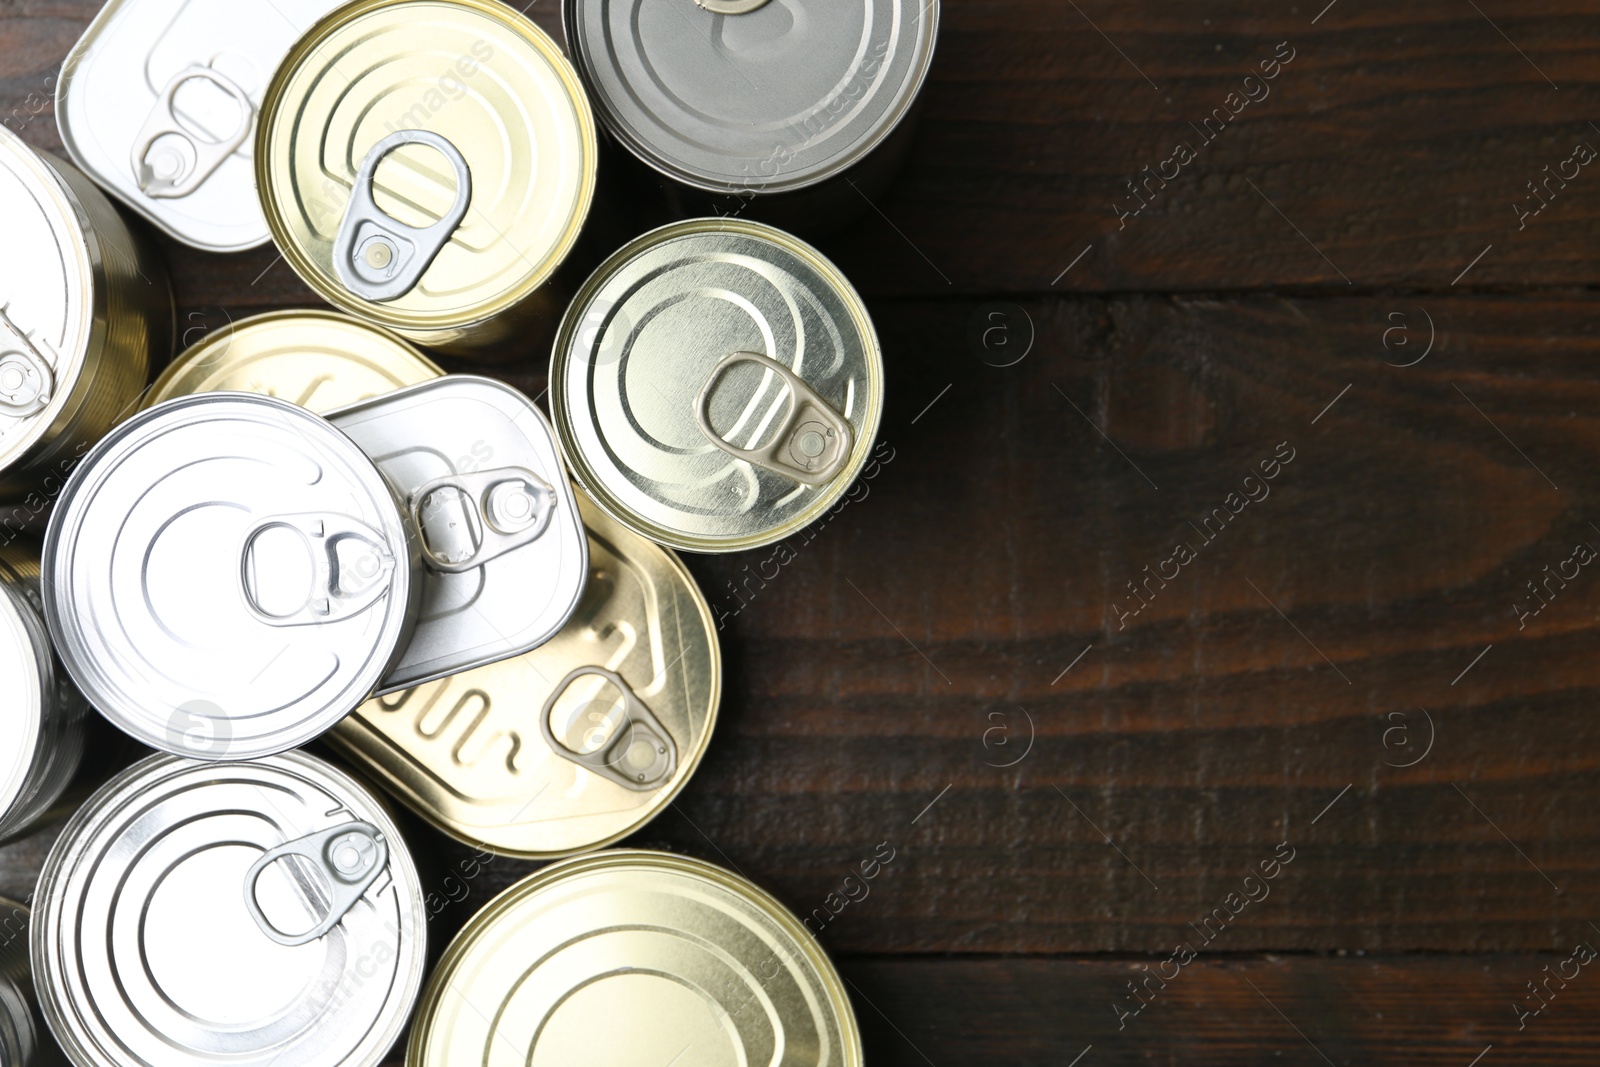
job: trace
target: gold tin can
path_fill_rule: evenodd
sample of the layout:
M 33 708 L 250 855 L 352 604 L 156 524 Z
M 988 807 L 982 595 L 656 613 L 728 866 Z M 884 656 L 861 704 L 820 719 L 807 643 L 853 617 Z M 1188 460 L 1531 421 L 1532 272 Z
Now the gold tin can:
M 659 852 L 619 850 L 573 859 L 545 868 L 502 893 L 470 921 L 445 952 L 424 993 L 411 1031 L 407 1067 L 455 1067 L 459 1064 L 580 1064 L 603 1067 L 669 1062 L 702 1065 L 760 1064 L 775 1067 L 856 1067 L 864 1060 L 856 1021 L 840 978 L 812 935 L 774 898 L 741 877 L 704 862 Z
M 471 348 L 512 337 L 541 315 L 558 315 L 537 293 L 575 244 L 594 195 L 597 146 L 593 115 L 575 72 L 554 42 L 527 18 L 495 0 L 358 0 L 327 15 L 297 42 L 273 76 L 264 97 L 255 146 L 257 185 L 272 235 L 293 270 L 329 303 L 424 344 L 449 349 Z

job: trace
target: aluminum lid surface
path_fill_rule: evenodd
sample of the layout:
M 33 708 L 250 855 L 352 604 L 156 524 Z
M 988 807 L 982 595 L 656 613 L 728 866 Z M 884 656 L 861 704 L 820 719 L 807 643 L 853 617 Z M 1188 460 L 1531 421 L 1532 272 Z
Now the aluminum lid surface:
M 8 130 L 0 129 L 0 228 L 0 356 L 0 469 L 19 458 L 61 418 L 82 370 L 95 326 L 94 271 L 90 243 L 99 239 L 82 228 L 74 201 L 51 165 Z
M 408 342 L 388 331 L 337 312 L 307 309 L 264 313 L 242 319 L 195 341 L 166 368 L 147 392 L 145 407 L 179 396 L 218 390 L 256 393 L 277 397 L 318 412 L 346 405 L 441 375 L 443 371 Z
M 408 1067 L 456 1067 L 460 1064 L 613 1067 L 673 1061 L 705 1067 L 855 1067 L 863 1058 L 855 1020 L 839 977 L 810 934 L 775 899 L 742 878 L 700 861 L 653 851 L 613 851 L 553 864 L 506 891 L 472 919 L 446 952 L 429 982 L 412 1029 L 407 1058 Z
M 270 234 L 255 191 L 252 155 L 256 114 L 269 78 L 294 41 L 338 0 L 276 0 L 262 4 L 241 4 L 233 0 L 110 0 L 93 21 L 65 63 L 57 90 L 56 116 L 63 143 L 75 162 L 98 184 L 174 238 L 195 248 L 218 252 L 238 251 L 266 243 Z
M 563 16 L 569 44 L 604 125 L 646 163 L 686 184 L 712 191 L 780 192 L 802 188 L 838 174 L 867 154 L 893 130 L 914 102 L 930 64 L 937 34 L 938 0 L 564 0 Z
M 233 1067 L 371 1067 L 381 1062 L 403 1028 L 420 987 L 425 958 L 425 925 L 421 882 L 398 831 L 383 807 L 353 780 L 316 759 L 298 752 L 222 766 L 157 754 L 110 781 L 73 817 L 44 862 L 31 937 L 36 982 L 49 1025 L 78 1064 L 154 1067 L 227 1064 Z
M 111 433 L 80 463 L 54 512 L 45 543 L 46 616 L 63 661 L 90 702 L 124 731 L 156 749 L 210 759 L 248 759 L 298 746 L 328 729 L 369 695 L 385 673 L 414 617 L 412 554 L 397 503 L 371 460 L 325 420 L 287 402 L 252 394 L 211 393 L 175 399 L 135 416 Z
M 722 693 L 721 656 L 712 613 L 693 579 L 674 554 L 629 531 L 580 496 L 578 506 L 588 531 L 590 575 L 579 609 L 555 639 L 521 656 L 367 702 L 328 736 L 418 813 L 457 838 L 497 852 L 529 859 L 552 859 L 600 847 L 638 830 L 670 804 L 696 771 L 711 739 Z M 669 753 L 636 751 L 645 742 L 663 742 Z
M 576 610 L 588 573 L 587 542 L 553 432 L 534 404 L 514 388 L 485 378 L 451 374 L 328 413 L 328 419 L 368 454 L 408 506 L 426 568 L 418 623 L 403 653 L 379 685 L 379 692 L 391 692 L 524 653 L 552 638 Z
M 884 371 L 878 341 L 865 307 L 846 279 L 812 247 L 772 227 L 727 219 L 702 219 L 668 226 L 638 238 L 611 256 L 580 289 L 562 323 L 551 360 L 550 385 L 552 416 L 575 478 L 604 510 L 635 531 L 671 547 L 704 552 L 733 551 L 771 543 L 805 526 L 829 507 L 851 484 L 869 457 L 881 415 Z
M 0 577 L 0 680 L 4 681 L 5 703 L 4 722 L 0 729 L 0 821 L 11 810 L 24 788 L 36 755 L 45 703 L 54 693 L 54 669 L 43 621 L 18 589 Z
M 293 269 L 329 302 L 387 326 L 414 330 L 448 329 L 481 321 L 518 302 L 544 281 L 569 251 L 587 214 L 594 188 L 596 144 L 592 114 L 575 73 L 552 40 L 516 10 L 491 0 L 359 0 L 329 15 L 296 44 L 273 79 L 264 101 L 256 148 L 257 184 L 273 236 Z

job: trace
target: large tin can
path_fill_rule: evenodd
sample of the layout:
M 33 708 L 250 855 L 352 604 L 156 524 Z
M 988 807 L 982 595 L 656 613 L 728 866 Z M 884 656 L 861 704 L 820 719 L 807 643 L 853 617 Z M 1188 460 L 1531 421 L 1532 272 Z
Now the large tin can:
M 743 878 L 701 861 L 649 851 L 611 851 L 553 864 L 507 890 L 472 919 L 451 944 L 429 981 L 408 1041 L 407 1067 L 453 1067 L 460 1064 L 570 1064 L 617 1065 L 645 1063 L 758 1064 L 785 1067 L 857 1067 L 863 1058 L 855 1017 L 839 976 L 812 936 L 779 902 Z
M 568 45 L 603 128 L 631 154 L 669 182 L 683 214 L 740 214 L 792 226 L 834 226 L 858 212 L 889 180 L 907 152 L 916 104 L 935 50 L 940 0 L 693 0 L 563 0 L 562 15 Z
M 447 348 L 471 347 L 517 336 L 532 318 L 559 316 L 537 293 L 573 247 L 590 207 L 595 181 L 596 140 L 592 115 L 574 70 L 548 36 L 513 8 L 491 0 L 356 0 L 325 17 L 294 46 L 272 79 L 263 102 L 255 151 L 258 188 L 269 226 L 287 262 L 324 300 L 424 344 Z
M 30 948 L 37 987 L 48 1024 L 76 1064 L 124 1067 L 184 1067 L 225 1063 L 239 1067 L 376 1067 L 399 1037 L 420 988 L 426 953 L 422 888 L 404 841 L 384 807 L 355 781 L 313 757 L 296 752 L 226 767 L 163 755 L 149 757 L 115 777 L 83 806 L 51 850 L 40 877 Z
M 80 762 L 84 747 L 85 702 L 66 675 L 50 644 L 40 594 L 38 557 L 30 547 L 18 542 L 0 548 L 0 679 L 4 680 L 8 722 L 0 732 L 0 841 L 24 833 L 57 802 L 67 788 Z
M 0 897 L 0 1063 L 10 1067 L 56 1067 L 66 1064 L 40 1013 L 29 962 L 29 909 L 18 903 Z
M 0 250 L 0 438 L 0 499 L 37 498 L 41 506 L 60 490 L 68 472 L 87 448 L 131 409 L 145 383 L 152 355 L 169 354 L 173 327 L 172 297 L 162 267 L 139 242 L 99 190 L 74 167 L 29 148 L 8 130 L 0 132 Z
M 634 531 L 677 549 L 727 553 L 781 540 L 819 517 L 847 490 L 869 458 L 881 416 L 884 373 L 879 343 L 864 304 L 844 276 L 814 248 L 770 226 L 729 219 L 703 219 L 670 225 L 640 237 L 611 256 L 580 289 L 559 330 L 549 375 L 552 417 L 574 477 L 606 513 Z
M 62 142 L 75 163 L 99 185 L 175 239 L 202 251 L 233 252 L 264 244 L 271 238 L 255 190 L 252 156 L 256 115 L 267 80 L 295 40 L 339 0 L 275 0 L 260 4 L 227 3 L 223 0 L 108 0 L 65 62 L 56 92 L 56 114 Z

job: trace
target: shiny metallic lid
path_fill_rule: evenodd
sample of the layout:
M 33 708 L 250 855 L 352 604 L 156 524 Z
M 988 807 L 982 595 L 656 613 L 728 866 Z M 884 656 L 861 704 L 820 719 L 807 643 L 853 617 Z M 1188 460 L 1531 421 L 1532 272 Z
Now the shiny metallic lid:
M 271 237 L 255 191 L 252 156 L 255 119 L 268 78 L 299 35 L 336 4 L 338 0 L 277 0 L 257 5 L 214 0 L 109 0 L 64 63 L 56 94 L 56 114 L 63 144 L 73 159 L 94 181 L 175 239 L 200 250 L 228 252 L 259 246 Z
M 815 520 L 850 486 L 869 456 L 882 412 L 883 374 L 881 351 L 867 311 L 850 283 L 816 249 L 772 227 L 727 219 L 702 219 L 671 225 L 640 237 L 611 256 L 583 285 L 563 320 L 554 349 L 549 380 L 553 419 L 576 480 L 608 513 L 635 531 L 671 547 L 704 552 L 736 551 L 775 542 Z
M 404 652 L 380 684 L 378 692 L 392 692 L 527 652 L 551 638 L 575 611 L 588 573 L 587 545 L 573 495 L 550 425 L 529 399 L 511 387 L 480 377 L 453 374 L 379 396 L 328 414 L 328 419 L 372 458 L 406 506 L 426 568 L 419 619 Z
M 575 73 L 552 40 L 517 11 L 492 0 L 358 0 L 329 15 L 295 45 L 272 80 L 263 104 L 256 148 L 257 184 L 273 236 L 292 268 L 322 297 L 345 309 L 401 331 L 445 330 L 480 322 L 521 301 L 551 274 L 575 241 L 594 192 L 596 143 L 592 115 Z
M 522 656 L 369 701 L 327 736 L 401 799 L 444 832 L 483 848 L 528 859 L 551 859 L 607 845 L 642 827 L 671 803 L 698 767 L 713 733 L 722 687 L 721 656 L 711 609 L 676 555 L 621 527 L 581 496 L 577 503 L 588 531 L 590 574 L 579 610 L 553 640 Z
M 239 320 L 196 341 L 162 372 L 146 394 L 145 407 L 179 396 L 218 390 L 261 393 L 319 412 L 342 406 L 441 375 L 443 371 L 408 342 L 391 332 L 337 312 L 303 309 L 263 313 Z
M 884 140 L 914 103 L 930 64 L 937 34 L 938 0 L 564 0 L 563 19 L 568 42 L 603 125 L 644 162 L 682 183 L 711 191 L 773 193 L 803 188 L 843 172 Z
M 286 402 L 253 394 L 213 393 L 179 398 L 134 416 L 105 438 L 79 465 L 53 513 L 45 545 L 46 615 L 62 659 L 90 702 L 127 733 L 157 749 L 209 759 L 249 759 L 298 746 L 328 729 L 374 691 L 414 620 L 412 553 L 397 505 L 380 473 L 354 443 L 319 417 Z
M 126 250 L 99 248 L 99 237 L 84 228 L 70 193 L 51 165 L 7 130 L 0 128 L 0 245 L 0 469 L 18 459 L 70 413 L 66 410 L 80 375 L 95 327 L 95 266 L 105 253 L 126 255 Z
M 510 888 L 474 917 L 452 943 L 430 979 L 410 1035 L 408 1067 L 457 1067 L 461 1064 L 620 1067 L 647 1063 L 779 1067 L 852 1067 L 863 1061 L 858 1031 L 842 982 L 814 939 L 778 901 L 744 879 L 704 862 L 648 851 L 612 851 L 553 864 Z
M 224 767 L 157 754 L 111 780 L 74 816 L 50 852 L 40 878 L 31 947 L 36 981 L 50 1027 L 78 1064 L 154 1067 L 227 1064 L 236 1067 L 371 1067 L 381 1062 L 405 1024 L 421 981 L 425 958 L 423 894 L 417 873 L 395 825 L 380 804 L 354 781 L 313 757 L 295 752 Z
M 36 756 L 46 703 L 53 699 L 56 684 L 54 663 L 44 622 L 21 590 L 0 576 L 0 679 L 5 687 L 5 726 L 0 731 L 0 825 L 26 789 Z
M 0 897 L 0 1065 L 7 1067 L 57 1067 L 66 1063 L 39 1013 L 29 962 L 29 910 L 22 904 Z

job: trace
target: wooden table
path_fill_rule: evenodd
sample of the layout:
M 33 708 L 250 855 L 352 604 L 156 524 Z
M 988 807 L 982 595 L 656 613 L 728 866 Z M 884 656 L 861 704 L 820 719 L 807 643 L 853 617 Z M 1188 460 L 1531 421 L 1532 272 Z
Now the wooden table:
M 1600 174 L 1576 159 L 1600 147 L 1600 12 L 1569 0 L 1321 1 L 951 0 L 909 167 L 848 232 L 819 242 L 866 294 L 887 350 L 891 390 L 881 437 L 892 451 L 862 498 L 793 544 L 798 558 L 774 569 L 766 552 L 690 561 L 713 604 L 725 609 L 726 696 L 714 749 L 681 801 L 634 842 L 681 849 L 742 870 L 805 915 L 824 908 L 821 938 L 849 982 L 873 1064 L 952 1065 L 1594 1063 L 1600 1035 L 1600 974 L 1570 961 L 1600 943 L 1600 723 L 1595 714 L 1600 569 L 1577 561 L 1600 537 L 1599 304 Z M 270 249 L 223 259 L 164 244 L 190 341 L 232 317 L 312 300 Z M 95 10 L 94 0 L 6 0 L 0 8 L 0 103 L 25 110 Z M 534 346 L 475 362 L 449 361 L 541 392 L 546 352 Z M 26 894 L 52 830 L 0 851 L 0 891 Z M 865 897 L 830 915 L 829 894 L 884 841 L 895 855 Z M 529 868 L 496 861 L 451 912 L 455 923 Z M 45 149 L 59 144 L 47 105 L 22 135 Z M 557 33 L 555 0 L 536 0 L 531 13 Z

